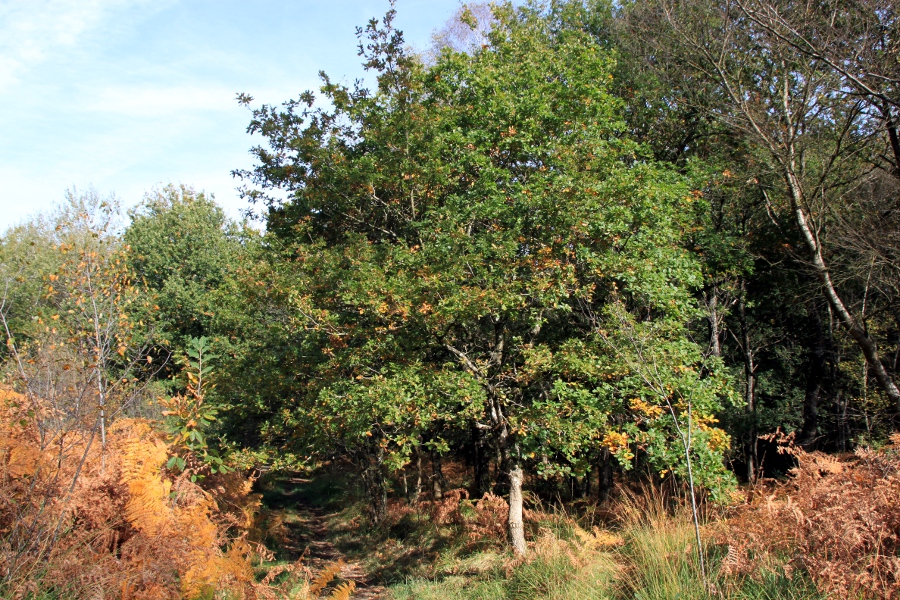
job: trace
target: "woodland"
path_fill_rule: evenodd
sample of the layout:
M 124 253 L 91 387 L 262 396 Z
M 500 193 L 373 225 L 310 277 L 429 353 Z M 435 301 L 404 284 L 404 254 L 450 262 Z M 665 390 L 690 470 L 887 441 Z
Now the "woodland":
M 95 192 L 70 191 L 56 210 L 7 229 L 0 241 L 0 542 L 0 597 L 37 599 L 64 598 L 516 598 L 900 598 L 900 389 L 900 14 L 893 0 L 555 0 L 544 3 L 467 5 L 435 34 L 432 49 L 411 49 L 394 26 L 395 7 L 356 30 L 368 80 L 343 85 L 322 72 L 321 87 L 278 105 L 258 105 L 248 92 L 236 98 L 248 111 L 254 167 L 233 172 L 248 206 L 245 221 L 230 220 L 212 196 L 183 185 L 154 188 L 131 210 Z

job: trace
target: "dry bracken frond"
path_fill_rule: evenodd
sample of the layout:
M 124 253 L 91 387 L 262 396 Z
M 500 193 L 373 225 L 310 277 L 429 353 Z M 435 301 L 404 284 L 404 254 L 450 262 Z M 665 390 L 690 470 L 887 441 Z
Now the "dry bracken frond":
M 729 520 L 730 532 L 723 541 L 729 544 L 729 553 L 722 566 L 730 572 L 751 573 L 760 562 L 777 552 L 793 554 L 797 563 L 803 565 L 823 591 L 836 597 L 900 598 L 900 571 L 896 554 L 900 551 L 900 467 L 900 435 L 894 434 L 891 446 L 878 451 L 863 449 L 850 456 L 838 457 L 815 453 L 797 452 L 798 466 L 791 472 L 792 480 L 772 486 L 767 492 L 750 491 L 745 504 L 734 511 Z M 756 560 L 747 559 L 747 550 L 752 550 Z
M 201 597 L 218 590 L 243 598 L 256 598 L 251 560 L 258 552 L 247 540 L 246 527 L 258 502 L 245 479 L 236 474 L 206 491 L 185 475 L 174 478 L 164 467 L 168 457 L 168 446 L 149 421 L 120 420 L 109 429 L 105 449 L 88 428 L 71 432 L 54 448 L 43 447 L 34 417 L 35 403 L 0 388 L 0 569 L 6 571 L 13 560 L 22 568 L 20 579 L 8 578 L 7 589 L 14 596 L 39 592 L 29 574 L 40 568 L 44 585 L 65 588 L 67 597 L 115 597 L 153 600 Z M 18 523 L 34 523 L 33 544 L 21 544 Z M 49 543 L 56 531 L 61 532 L 53 545 Z
M 509 507 L 505 499 L 490 493 L 485 493 L 483 497 L 475 502 L 475 520 L 469 524 L 469 537 L 473 540 L 487 539 L 492 540 L 505 540 L 505 522 Z
M 328 600 L 349 600 L 356 588 L 355 582 L 351 581 L 347 581 L 335 587 L 328 597 Z
M 311 583 L 309 587 L 309 596 L 316 596 L 329 585 L 332 580 L 339 576 L 344 565 L 343 560 L 338 560 L 325 566 Z
M 172 513 L 168 503 L 172 483 L 162 478 L 160 472 L 168 457 L 167 445 L 152 435 L 149 425 L 142 423 L 134 423 L 129 438 L 123 445 L 121 463 L 121 478 L 128 488 L 130 496 L 126 504 L 126 518 L 134 528 L 151 536 L 156 536 L 171 526 Z

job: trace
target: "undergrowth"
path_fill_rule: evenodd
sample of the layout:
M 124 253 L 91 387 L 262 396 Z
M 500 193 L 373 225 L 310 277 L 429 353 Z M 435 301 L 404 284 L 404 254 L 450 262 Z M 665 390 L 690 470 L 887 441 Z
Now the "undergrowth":
M 773 556 L 753 572 L 737 572 L 730 567 L 727 530 L 715 514 L 704 528 L 704 538 L 711 541 L 706 556 L 712 568 L 711 580 L 705 583 L 697 566 L 695 544 L 689 508 L 671 493 L 649 486 L 630 493 L 623 489 L 618 502 L 603 513 L 615 515 L 616 520 L 603 524 L 588 506 L 574 511 L 561 504 L 547 506 L 532 495 L 526 515 L 531 544 L 528 558 L 516 561 L 506 550 L 503 524 L 506 508 L 504 499 L 491 495 L 472 501 L 462 490 L 448 491 L 442 501 L 413 504 L 397 501 L 390 503 L 387 521 L 375 527 L 367 525 L 352 487 L 343 486 L 332 472 L 281 491 L 286 495 L 273 500 L 283 516 L 290 513 L 291 503 L 315 499 L 315 506 L 338 506 L 334 498 L 343 498 L 343 507 L 330 515 L 329 539 L 349 558 L 361 562 L 373 579 L 388 586 L 385 597 L 396 600 L 563 599 L 593 598 L 614 600 L 697 599 L 809 600 L 824 598 L 802 568 L 795 567 L 788 555 Z
M 846 598 L 897 598 L 900 587 L 900 474 L 900 435 L 880 450 L 839 457 L 790 449 L 799 464 L 785 481 L 764 483 L 746 491 L 744 501 L 727 509 L 706 508 L 702 535 L 709 576 L 701 575 L 689 506 L 668 487 L 620 487 L 617 499 L 600 512 L 589 504 L 544 504 L 531 494 L 525 516 L 530 548 L 526 559 L 516 559 L 505 549 L 506 500 L 490 494 L 472 500 L 460 481 L 438 501 L 390 501 L 386 519 L 374 527 L 368 522 L 358 486 L 342 467 L 304 477 L 275 476 L 256 484 L 262 495 L 251 490 L 252 481 L 235 472 L 205 477 L 198 482 L 165 467 L 169 453 L 166 438 L 147 421 L 120 420 L 112 430 L 106 448 L 85 446 L 75 437 L 64 462 L 41 449 L 38 432 L 20 415 L 16 395 L 4 390 L 6 402 L 0 437 L 0 566 L 7 575 L 0 590 L 2 597 L 39 599 L 97 597 L 298 600 L 351 598 L 358 584 L 347 575 L 351 560 L 358 580 L 386 586 L 386 597 L 395 599 L 477 599 L 742 600 Z M 335 549 L 332 559 L 308 556 L 309 548 L 297 540 L 324 541 Z M 77 482 L 69 492 L 58 482 Z M 83 468 L 77 479 L 69 471 Z
M 689 599 L 811 600 L 821 598 L 900 599 L 900 434 L 893 435 L 890 444 L 878 450 L 862 449 L 842 457 L 806 452 L 787 444 L 783 451 L 793 454 L 798 464 L 783 481 L 768 481 L 744 491 L 744 501 L 721 511 L 707 507 L 703 536 L 705 557 L 711 571 L 706 581 L 700 572 L 689 506 L 657 488 L 646 487 L 636 492 L 621 488 L 620 497 L 606 512 L 615 516 L 603 529 L 589 529 L 593 522 L 590 512 L 577 516 L 536 506 L 526 515 L 532 528 L 532 549 L 526 561 L 515 561 L 498 546 L 470 554 L 444 555 L 431 571 L 413 576 L 391 588 L 391 598 L 471 598 L 597 598 L 646 600 Z
M 170 470 L 167 466 L 171 453 L 170 440 L 149 420 L 120 419 L 108 429 L 105 448 L 92 436 L 77 430 L 50 438 L 34 416 L 35 408 L 20 395 L 0 387 L 0 598 L 42 600 L 116 597 L 126 600 L 211 599 L 311 600 L 317 598 L 344 600 L 354 592 L 354 582 L 340 580 L 341 563 L 337 562 L 312 571 L 300 561 L 279 564 L 258 539 L 260 496 L 252 491 L 253 480 L 235 471 L 212 473 Z M 58 449 L 46 443 L 47 438 L 60 440 Z
M 728 512 L 726 569 L 735 574 L 753 574 L 780 556 L 789 556 L 792 562 L 788 567 L 808 572 L 822 591 L 841 598 L 900 598 L 900 446 L 900 434 L 893 434 L 888 445 L 878 450 L 860 448 L 853 454 L 840 457 L 816 452 L 808 453 L 791 445 L 783 447 L 797 458 L 798 465 L 785 482 L 751 490 L 743 504 Z
M 685 505 L 672 506 L 662 495 L 651 489 L 644 494 L 627 496 L 615 507 L 619 520 L 606 528 L 595 527 L 589 530 L 565 512 L 532 512 L 532 525 L 540 531 L 525 560 L 516 560 L 499 548 L 456 557 L 456 563 L 445 556 L 442 566 L 427 576 L 414 577 L 391 587 L 389 597 L 395 600 L 432 599 L 476 600 L 485 599 L 530 600 L 535 599 L 557 600 L 583 598 L 617 600 L 728 599 L 779 599 L 812 600 L 824 597 L 806 576 L 783 563 L 750 575 L 737 575 L 722 570 L 725 554 L 716 546 L 706 555 L 714 569 L 710 582 L 704 581 L 698 568 L 690 513 Z

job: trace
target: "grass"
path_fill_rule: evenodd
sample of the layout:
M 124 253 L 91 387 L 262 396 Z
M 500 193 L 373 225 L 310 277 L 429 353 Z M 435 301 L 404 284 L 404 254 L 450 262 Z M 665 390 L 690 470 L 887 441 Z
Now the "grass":
M 390 597 L 394 600 L 492 600 L 505 597 L 505 582 L 499 579 L 479 580 L 474 581 L 464 576 L 450 576 L 437 581 L 421 578 L 413 579 L 406 583 L 394 585 L 390 589 Z
M 803 573 L 777 565 L 749 576 L 731 576 L 723 569 L 724 549 L 715 547 L 707 548 L 706 557 L 711 570 L 709 582 L 704 581 L 699 570 L 693 529 L 687 508 L 653 493 L 642 496 L 628 494 L 617 508 L 618 522 L 613 531 L 600 529 L 585 531 L 572 517 L 561 512 L 544 514 L 544 521 L 537 524 L 539 534 L 526 561 L 515 561 L 500 549 L 468 555 L 442 556 L 430 577 L 413 578 L 389 588 L 389 597 L 394 600 L 431 599 L 476 600 L 484 599 L 511 600 L 563 600 L 584 598 L 603 600 L 815 600 L 824 598 Z
M 664 532 L 657 535 L 669 540 L 649 540 L 645 533 L 629 540 L 622 549 L 598 554 L 583 563 L 574 562 L 564 553 L 547 553 L 506 570 L 495 569 L 485 573 L 414 578 L 389 588 L 389 597 L 393 600 L 431 599 L 464 600 L 564 600 L 585 598 L 601 600 L 718 600 L 723 598 L 731 600 L 818 600 L 824 598 L 807 578 L 799 574 L 787 577 L 783 570 L 762 572 L 755 577 L 732 579 L 718 574 L 713 576 L 714 594 L 700 576 L 694 560 L 689 557 L 659 555 L 654 552 L 672 541 L 672 532 Z M 681 531 L 673 536 L 681 537 Z

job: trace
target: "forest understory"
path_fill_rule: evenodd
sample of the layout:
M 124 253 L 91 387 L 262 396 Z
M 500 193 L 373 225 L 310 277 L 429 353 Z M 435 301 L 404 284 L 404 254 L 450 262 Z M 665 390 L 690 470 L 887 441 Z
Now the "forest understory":
M 898 559 L 900 436 L 882 449 L 838 457 L 785 446 L 797 464 L 785 478 L 763 480 L 738 492 L 729 508 L 702 503 L 701 534 L 705 571 L 701 570 L 690 510 L 682 487 L 668 480 L 616 481 L 606 500 L 598 501 L 599 485 L 562 488 L 553 501 L 541 500 L 537 490 L 526 495 L 525 521 L 529 552 L 524 558 L 509 551 L 504 522 L 509 507 L 501 496 L 469 497 L 474 471 L 462 462 L 443 462 L 437 481 L 433 464 L 423 464 L 423 472 L 395 478 L 385 519 L 375 527 L 367 517 L 366 496 L 350 463 L 326 464 L 309 473 L 267 473 L 248 479 L 233 472 L 196 483 L 165 471 L 166 447 L 143 421 L 122 422 L 111 435 L 105 467 L 87 468 L 73 490 L 65 517 L 50 506 L 40 520 L 66 519 L 57 545 L 36 562 L 21 543 L 17 575 L 4 590 L 10 598 L 252 598 L 267 599 L 358 598 L 410 599 L 717 598 L 895 598 L 900 590 Z M 21 502 L 20 522 L 39 522 L 27 494 L 47 489 L 9 486 L 28 469 L 38 473 L 40 456 L 26 452 L 27 436 L 15 431 L 18 451 L 4 469 L 4 499 Z M 414 478 L 422 482 L 419 500 L 409 482 Z M 51 532 L 36 527 L 28 535 L 46 536 Z

